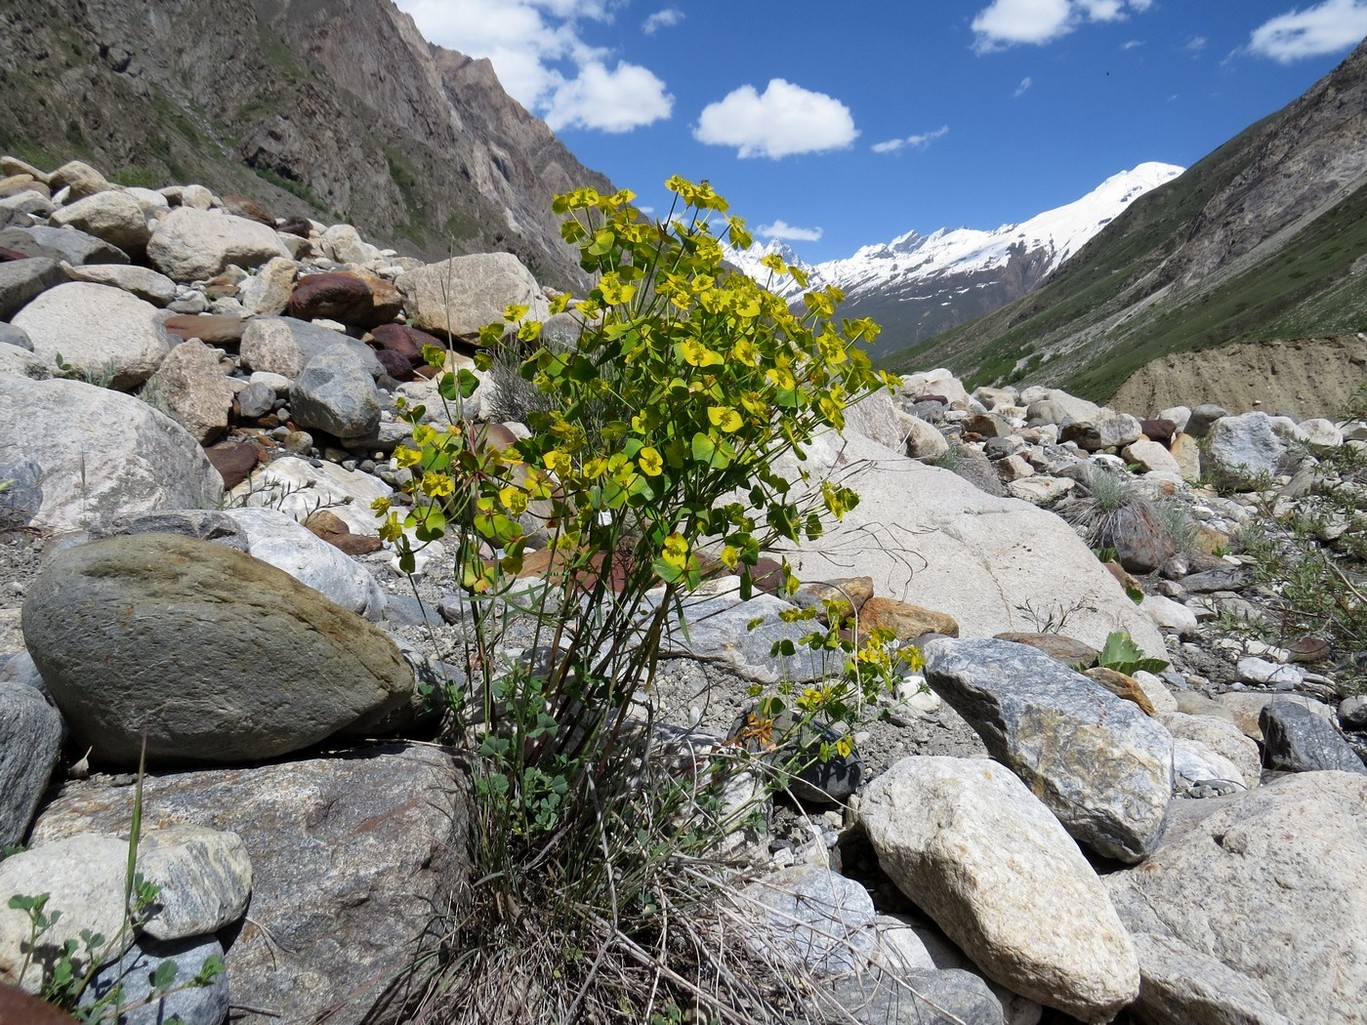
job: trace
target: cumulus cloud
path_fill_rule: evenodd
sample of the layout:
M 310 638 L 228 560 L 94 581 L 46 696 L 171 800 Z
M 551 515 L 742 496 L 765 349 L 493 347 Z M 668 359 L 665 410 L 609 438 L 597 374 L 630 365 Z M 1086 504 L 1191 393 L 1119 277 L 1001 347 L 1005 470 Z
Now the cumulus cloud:
M 772 224 L 760 226 L 755 229 L 756 233 L 764 238 L 788 241 L 798 241 L 815 242 L 820 240 L 823 235 L 823 228 L 806 228 L 790 225 L 781 219 L 777 219 Z
M 1014 97 L 1018 98 L 1026 92 L 1033 85 L 1033 81 L 1030 76 L 1026 76 L 1021 81 L 1014 92 Z
M 1302 59 L 1336 52 L 1356 45 L 1367 33 L 1367 0 L 1327 0 L 1304 10 L 1296 9 L 1270 19 L 1251 33 L 1248 49 L 1253 53 L 1286 64 Z
M 669 28 L 678 25 L 685 17 L 684 12 L 676 8 L 666 8 L 650 15 L 642 24 L 642 30 L 649 35 L 653 34 L 662 28 Z
M 761 157 L 776 159 L 795 154 L 825 151 L 849 147 L 858 134 L 850 110 L 834 97 L 804 89 L 781 79 L 772 79 L 762 94 L 749 84 L 738 88 L 721 100 L 706 105 L 694 130 L 694 139 L 707 144 L 736 147 L 740 158 Z
M 1141 13 L 1152 7 L 1152 0 L 993 0 L 989 7 L 982 9 L 971 24 L 975 34 L 974 49 L 981 54 L 1020 44 L 1044 45 L 1067 34 L 1084 22 L 1111 22 L 1124 20 L 1132 13 Z
M 619 61 L 611 72 L 607 68 L 611 50 L 586 43 L 580 27 L 589 22 L 610 22 L 623 0 L 395 0 L 412 18 L 429 41 L 474 57 L 490 59 L 504 89 L 529 110 L 545 118 L 552 128 L 579 127 L 614 132 L 627 131 L 670 116 L 673 100 L 662 81 L 646 68 Z
M 873 144 L 870 149 L 877 154 L 895 152 L 904 148 L 924 148 L 934 141 L 948 134 L 950 126 L 944 125 L 933 131 L 885 141 Z
M 669 117 L 674 97 L 665 92 L 664 83 L 645 67 L 619 62 L 613 71 L 597 61 L 583 66 L 576 78 L 557 87 L 546 109 L 545 118 L 547 125 L 555 131 L 570 127 L 596 129 L 611 133 L 620 133 Z

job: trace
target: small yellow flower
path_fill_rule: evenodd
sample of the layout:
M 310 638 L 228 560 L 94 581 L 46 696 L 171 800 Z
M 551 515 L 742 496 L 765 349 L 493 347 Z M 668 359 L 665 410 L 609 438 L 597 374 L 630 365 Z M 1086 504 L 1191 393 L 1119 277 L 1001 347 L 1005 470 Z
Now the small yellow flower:
M 739 429 L 743 424 L 742 416 L 733 408 L 728 406 L 713 406 L 708 408 L 708 417 L 711 424 L 726 433 L 731 433 Z
M 409 468 L 418 464 L 422 458 L 421 452 L 415 449 L 402 446 L 395 449 L 394 454 L 395 461 L 399 468 Z
M 650 477 L 660 476 L 663 469 L 663 460 L 661 455 L 653 446 L 645 446 L 638 452 L 637 461 L 642 473 Z
M 423 475 L 421 483 L 421 489 L 423 493 L 433 497 L 451 496 L 454 490 L 454 482 L 449 475 L 432 472 L 428 472 Z
M 676 532 L 669 535 L 665 540 L 661 553 L 663 561 L 681 570 L 685 568 L 688 560 L 689 545 L 686 539 Z
M 506 486 L 499 491 L 499 500 L 507 510 L 515 515 L 519 515 L 525 511 L 528 505 L 528 495 L 522 488 L 511 484 Z
M 685 361 L 692 366 L 704 367 L 723 363 L 722 356 L 695 339 L 690 339 L 680 344 L 680 350 Z
M 739 548 L 731 545 L 725 545 L 720 556 L 720 562 L 729 569 L 734 570 L 739 562 L 741 552 Z
M 569 455 L 562 450 L 555 449 L 545 453 L 544 460 L 546 468 L 558 476 L 565 476 L 572 470 L 572 461 Z

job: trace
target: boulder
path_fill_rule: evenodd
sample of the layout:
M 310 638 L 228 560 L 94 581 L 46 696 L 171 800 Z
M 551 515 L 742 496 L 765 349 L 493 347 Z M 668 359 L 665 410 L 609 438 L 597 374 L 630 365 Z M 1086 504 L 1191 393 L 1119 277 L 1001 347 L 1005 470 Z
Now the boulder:
M 149 763 L 206 763 L 270 758 L 303 748 L 345 730 L 363 730 L 406 707 L 413 690 L 413 675 L 393 642 L 378 629 L 274 567 L 219 545 L 170 534 L 115 536 L 60 552 L 30 585 L 22 616 L 25 643 L 75 736 L 107 764 L 136 766 L 144 738 Z
M 827 989 L 814 994 L 816 1017 L 804 1021 L 802 1025 L 844 1025 L 852 1021 L 865 1025 L 1002 1025 L 1004 1020 L 1001 1005 L 986 982 L 970 972 L 956 969 L 940 970 L 921 970 L 895 973 L 876 971 L 842 977 Z
M 1271 418 L 1265 413 L 1254 412 L 1222 417 L 1212 423 L 1203 447 L 1202 464 L 1208 473 L 1238 485 L 1251 486 L 1262 476 L 1274 476 L 1282 470 L 1288 458 L 1288 446 L 1274 431 Z
M 158 1025 L 178 1021 L 188 1025 L 221 1025 L 228 1020 L 230 979 L 221 972 L 207 985 L 189 985 L 211 957 L 223 958 L 224 948 L 214 936 L 166 942 L 143 936 L 115 963 L 98 972 L 92 980 L 83 1000 L 85 1004 L 111 992 L 116 985 L 122 985 L 120 1025 Z M 175 968 L 169 988 L 160 990 L 154 998 L 152 975 L 168 962 Z
M 470 826 L 466 782 L 447 754 L 430 746 L 393 745 L 366 747 L 338 757 L 288 761 L 272 765 L 152 775 L 144 782 L 144 805 L 158 821 L 208 826 L 240 835 L 253 866 L 251 914 L 225 955 L 233 1002 L 241 1007 L 244 1025 L 323 1020 L 332 1025 L 359 1025 L 363 1020 L 394 1025 L 400 1013 L 370 1014 L 382 991 L 400 970 L 437 946 L 443 916 L 456 910 L 456 896 L 468 873 L 466 849 Z M 107 779 L 65 792 L 46 809 L 36 828 L 35 839 L 44 842 L 90 829 L 127 829 L 128 788 L 109 786 Z M 118 884 L 109 891 L 121 895 L 122 860 Z
M 298 377 L 308 363 L 326 349 L 340 345 L 350 348 L 359 356 L 372 378 L 378 377 L 384 370 L 371 350 L 362 342 L 325 327 L 289 317 L 256 317 L 249 320 L 241 336 L 240 356 L 244 366 L 255 371 L 279 374 L 292 380 Z
M 1140 933 L 1133 937 L 1139 955 L 1142 979 L 1139 997 L 1131 1011 L 1140 1021 L 1155 1025 L 1294 1025 L 1276 1009 L 1266 989 L 1255 980 L 1230 969 L 1220 962 L 1169 937 Z
M 403 296 L 395 287 L 379 278 L 346 272 L 330 272 L 308 275 L 300 280 L 289 297 L 287 311 L 290 316 L 305 320 L 327 319 L 364 328 L 373 328 L 392 321 L 402 312 Z
M 284 312 L 293 291 L 299 267 L 295 260 L 285 257 L 274 257 L 258 268 L 256 273 L 245 280 L 239 288 L 238 297 L 244 308 L 250 314 L 276 316 Z
M 1336 770 L 1367 775 L 1367 766 L 1334 726 L 1328 718 L 1295 701 L 1276 701 L 1265 704 L 1259 716 L 1259 723 L 1264 739 L 1264 763 L 1268 769 L 1287 772 L 1305 772 Z
M 1246 736 L 1229 720 L 1209 715 L 1194 715 L 1174 710 L 1158 712 L 1158 720 L 1175 738 L 1198 742 L 1228 761 L 1236 767 L 1245 786 L 1250 789 L 1259 785 L 1261 773 L 1261 756 L 1256 742 Z
M 189 340 L 176 345 L 169 353 L 144 387 L 141 397 L 148 402 L 159 406 L 203 445 L 214 441 L 226 432 L 234 394 L 217 353 L 199 340 Z
M 118 264 L 90 264 L 82 266 L 63 264 L 62 269 L 72 281 L 83 281 L 118 288 L 160 308 L 164 308 L 174 301 L 176 294 L 176 285 L 171 279 L 155 271 L 142 267 Z
M 897 419 L 905 436 L 904 449 L 907 456 L 925 462 L 933 463 L 945 455 L 949 448 L 949 443 L 940 431 L 922 418 L 909 414 L 903 414 Z
M 143 876 L 161 886 L 154 911 L 141 931 L 155 940 L 172 941 L 214 933 L 243 917 L 252 888 L 252 867 L 245 844 L 237 834 L 200 825 L 178 824 L 148 830 L 139 840 L 138 867 Z
M 880 628 L 892 630 L 898 640 L 910 641 L 926 633 L 937 633 L 952 637 L 959 636 L 959 625 L 952 617 L 940 612 L 888 598 L 875 596 L 864 602 L 860 609 L 858 626 L 862 634 Z
M 875 945 L 873 933 L 867 928 L 876 917 L 873 902 L 864 886 L 823 866 L 803 865 L 782 869 L 743 888 L 733 900 L 747 924 L 744 941 L 756 956 L 794 970 L 821 975 L 842 975 L 863 970 Z
M 1004 641 L 936 639 L 925 646 L 925 677 L 931 688 L 958 711 L 978 733 L 991 755 L 1020 776 L 1078 842 L 1105 856 L 1127 862 L 1141 861 L 1157 847 L 1172 790 L 1171 735 L 1136 706 L 1033 648 Z
M 55 211 L 48 220 L 50 224 L 57 227 L 70 226 L 101 239 L 127 252 L 138 252 L 145 246 L 151 234 L 143 208 L 135 198 L 122 191 L 104 191 L 80 199 Z
M 501 321 L 505 307 L 512 304 L 529 306 L 531 319 L 544 320 L 550 309 L 535 279 L 516 257 L 505 252 L 457 257 L 411 270 L 400 275 L 395 283 L 405 297 L 405 306 L 414 326 L 426 331 L 470 339 L 477 338 L 481 326 Z
M 27 259 L 0 262 L 0 319 L 7 320 L 44 291 L 66 282 L 67 278 L 56 261 L 41 256 Z M 32 351 L 32 343 L 25 347 Z
M 0 892 L 6 896 L 6 903 L 0 903 L 0 982 L 18 986 L 31 993 L 38 992 L 43 982 L 43 966 L 69 941 L 76 943 L 75 968 L 86 971 L 91 965 L 79 937 L 82 928 L 105 935 L 109 949 L 100 948 L 110 960 L 117 958 L 132 944 L 131 930 L 124 929 L 124 885 L 128 860 L 128 843 L 115 836 L 79 829 L 58 842 L 34 846 L 0 861 Z M 43 911 L 50 916 L 59 911 L 61 916 L 43 936 L 34 958 L 27 958 L 23 949 L 30 939 L 30 921 L 26 911 L 8 906 L 10 896 L 37 897 L 44 893 L 50 894 Z M 127 829 L 126 803 L 120 824 L 112 829 Z
M 360 565 L 285 513 L 273 508 L 229 508 L 223 513 L 239 526 L 246 535 L 248 554 L 285 572 L 338 605 L 368 619 L 377 620 L 381 617 L 386 601 L 385 593 L 373 576 Z
M 1139 420 L 1129 414 L 1117 413 L 1103 407 L 1097 414 L 1087 420 L 1076 420 L 1064 426 L 1060 433 L 1060 442 L 1072 441 L 1086 451 L 1093 452 L 1122 448 L 1138 441 L 1142 433 Z
M 826 475 L 840 476 L 861 495 L 861 503 L 815 541 L 806 541 L 789 555 L 799 579 L 821 580 L 857 573 L 874 577 L 876 592 L 940 611 L 958 622 L 963 637 L 982 637 L 1032 625 L 1021 609 L 1027 603 L 1036 610 L 1083 606 L 1069 622 L 1070 633 L 1099 650 L 1111 630 L 1126 630 L 1146 653 L 1160 658 L 1166 650 L 1154 623 L 1134 605 L 1074 531 L 1060 517 L 1021 501 L 991 497 L 949 471 L 924 465 L 855 435 L 845 439 L 827 432 L 805 446 L 806 461 L 780 460 L 774 470 L 793 480 L 805 468 L 815 481 Z
M 877 854 L 881 866 L 906 896 L 923 909 L 989 978 L 1015 992 L 1086 1022 L 1107 1022 L 1139 992 L 1139 971 L 1134 947 L 1094 871 L 1048 809 L 1006 768 L 983 760 L 917 757 L 901 760 L 869 785 L 859 807 L 859 818 Z M 1067 928 L 1060 928 L 1060 909 L 1066 909 Z
M 1360 909 L 1367 905 L 1367 777 L 1328 770 L 1289 776 L 1237 797 L 1223 799 L 1216 810 L 1160 850 L 1141 867 L 1107 876 L 1106 884 L 1120 916 L 1133 934 L 1152 934 L 1174 940 L 1262 988 L 1275 1009 L 1298 1025 L 1363 1025 L 1367 1020 L 1367 922 Z M 1184 971 L 1188 978 L 1206 975 L 1201 962 L 1188 957 Z
M 71 161 L 62 165 L 48 175 L 46 181 L 49 186 L 54 192 L 66 187 L 72 199 L 78 200 L 113 188 L 100 172 L 88 164 L 80 161 Z
M 41 504 L 31 521 L 32 526 L 70 531 L 121 514 L 133 514 L 165 508 L 215 507 L 222 498 L 222 481 L 193 437 L 168 417 L 135 398 L 75 381 L 40 381 L 0 376 L 0 437 L 15 439 L 17 454 L 41 466 Z
M 34 813 L 60 755 L 63 732 L 61 716 L 45 699 L 40 691 L 21 682 L 0 682 L 0 849 L 20 843 L 26 835 Z
M 424 365 L 423 348 L 427 346 L 445 347 L 439 338 L 417 329 L 398 324 L 382 324 L 372 329 L 371 336 L 376 344 L 405 358 L 414 367 Z
M 49 289 L 30 302 L 14 316 L 13 323 L 27 332 L 38 358 L 55 366 L 58 356 L 77 374 L 108 380 L 108 388 L 130 389 L 149 379 L 169 351 L 169 343 L 154 306 L 118 288 L 85 282 L 71 282 Z
M 159 222 L 147 245 L 147 257 L 156 269 L 178 281 L 206 280 L 222 272 L 231 264 L 248 270 L 277 257 L 290 257 L 273 229 L 250 219 L 182 206 L 174 209 Z
M 29 257 L 42 257 L 74 265 L 93 264 L 125 264 L 129 262 L 128 254 L 101 239 L 72 227 L 59 228 L 43 225 L 35 225 L 30 227 L 12 227 L 0 231 L 0 247 L 17 251 Z
M 1181 465 L 1168 449 L 1157 440 L 1140 439 L 1126 446 L 1121 450 L 1121 455 L 1126 461 L 1137 465 L 1141 473 L 1162 472 L 1181 474 L 1182 470 Z
M 393 489 L 377 477 L 357 471 L 349 471 L 334 463 L 324 462 L 315 467 L 303 458 L 285 455 L 266 464 L 233 494 L 233 500 L 249 506 L 272 506 L 301 522 L 320 509 L 327 509 L 347 523 L 354 534 L 374 534 L 379 521 L 370 508 L 375 499 L 392 497 Z
M 379 426 L 381 413 L 376 385 L 365 360 L 347 344 L 338 344 L 324 350 L 309 360 L 291 388 L 290 405 L 294 421 L 304 429 L 321 429 L 343 440 L 367 437 L 374 434 Z

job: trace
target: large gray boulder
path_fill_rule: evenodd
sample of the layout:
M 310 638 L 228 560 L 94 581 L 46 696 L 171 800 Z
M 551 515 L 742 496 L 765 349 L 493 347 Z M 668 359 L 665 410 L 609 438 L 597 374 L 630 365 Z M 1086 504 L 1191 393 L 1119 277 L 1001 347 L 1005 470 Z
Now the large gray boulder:
M 57 763 L 62 740 L 62 720 L 56 709 L 49 705 L 40 691 L 23 683 L 0 681 L 0 848 L 15 844 L 24 839 L 40 798 Z
M 872 898 L 861 884 L 819 865 L 800 865 L 782 869 L 743 888 L 733 900 L 749 926 L 745 933 L 745 943 L 757 956 L 792 970 L 821 975 L 843 975 L 864 970 L 875 944 L 873 931 L 867 929 L 876 918 Z
M 155 269 L 178 281 L 205 280 L 219 274 L 231 264 L 248 270 L 277 257 L 291 256 L 274 229 L 255 221 L 222 213 L 194 209 L 182 206 L 174 209 L 159 222 L 147 245 L 147 256 Z
M 1230 482 L 1252 484 L 1260 477 L 1274 476 L 1282 471 L 1288 458 L 1289 448 L 1274 430 L 1273 419 L 1261 411 L 1222 417 L 1211 423 L 1203 448 L 1202 468 L 1210 473 Z
M 1367 775 L 1367 766 L 1334 726 L 1328 718 L 1295 701 L 1274 701 L 1265 705 L 1259 716 L 1259 724 L 1264 737 L 1264 763 L 1270 769 L 1289 772 L 1337 770 Z
M 1031 631 L 1035 625 L 1021 610 L 1027 603 L 1035 610 L 1079 608 L 1069 620 L 1070 634 L 1099 650 L 1112 630 L 1126 630 L 1149 656 L 1165 655 L 1163 639 L 1149 617 L 1136 607 L 1074 531 L 1058 516 L 1019 500 L 989 496 L 950 471 L 927 466 L 852 432 L 845 437 L 825 432 L 805 447 L 807 460 L 780 459 L 774 470 L 793 480 L 803 468 L 816 480 L 833 476 L 860 493 L 861 503 L 814 541 L 806 541 L 788 556 L 801 580 L 823 580 L 858 574 L 873 576 L 876 593 L 947 613 L 959 623 L 961 637 L 990 637 L 1004 631 Z
M 505 307 L 512 304 L 529 306 L 531 319 L 544 320 L 549 314 L 548 304 L 535 279 L 516 257 L 506 252 L 462 256 L 416 268 L 399 275 L 395 283 L 404 296 L 407 312 L 414 328 L 467 338 L 476 338 L 481 327 L 501 320 Z
M 249 319 L 242 335 L 239 353 L 244 365 L 253 370 L 279 374 L 293 381 L 313 358 L 326 349 L 343 344 L 351 349 L 361 358 L 372 377 L 377 377 L 384 371 L 373 351 L 363 343 L 326 327 L 290 317 L 259 316 Z
M 290 392 L 290 403 L 294 421 L 302 428 L 324 430 L 342 440 L 368 437 L 378 430 L 381 413 L 377 388 L 364 360 L 348 346 L 339 343 L 324 350 L 310 360 L 299 375 Z
M 149 763 L 217 763 L 274 757 L 306 747 L 346 729 L 363 730 L 408 705 L 414 676 L 393 642 L 374 626 L 272 566 L 222 546 L 169 534 L 114 536 L 60 552 L 30 585 L 21 620 L 27 647 L 74 734 L 105 764 L 136 766 L 144 739 Z
M 1203 958 L 1213 959 L 1264 990 L 1276 1010 L 1298 1025 L 1363 1025 L 1367 1020 L 1367 902 L 1367 777 L 1327 770 L 1288 776 L 1235 798 L 1222 800 L 1218 809 L 1161 849 L 1140 868 L 1113 874 L 1105 880 L 1117 910 L 1132 934 L 1148 933 L 1179 942 L 1199 956 L 1188 960 L 1188 974 L 1198 980 Z M 1172 967 L 1163 968 L 1170 991 Z M 1146 977 L 1154 970 L 1141 962 Z
M 17 311 L 46 290 L 66 282 L 67 278 L 55 260 L 38 257 L 29 259 L 0 262 L 0 319 L 8 320 Z
M 192 436 L 174 421 L 133 397 L 80 382 L 63 380 L 36 381 L 0 375 L 0 435 L 14 446 L 16 456 L 36 462 L 41 469 L 41 503 L 31 521 L 32 526 L 60 530 L 80 529 L 120 514 L 135 514 L 167 508 L 215 507 L 223 494 L 222 480 Z
M 1014 992 L 1088 1022 L 1107 1022 L 1138 994 L 1139 972 L 1135 949 L 1100 881 L 1076 845 L 1045 806 L 1008 769 L 986 760 L 915 757 L 900 761 L 869 785 L 858 807 L 859 818 L 887 875 L 993 980 Z
M 931 688 L 960 713 L 980 736 L 991 755 L 1013 770 L 1056 816 L 1074 838 L 1100 854 L 1126 862 L 1139 861 L 1158 845 L 1172 789 L 1172 736 L 1138 707 L 1033 647 L 1000 640 L 955 640 L 943 638 L 927 644 L 925 677 Z
M 68 282 L 45 291 L 17 313 L 12 322 L 29 335 L 36 358 L 55 366 L 58 356 L 77 374 L 107 381 L 107 387 L 125 390 L 139 385 L 153 374 L 171 348 L 155 306 L 118 288 L 87 282 Z
M 208 826 L 240 835 L 253 865 L 250 917 L 226 953 L 227 972 L 241 1025 L 326 1021 L 331 1025 L 385 1025 L 402 1020 L 397 1010 L 368 1015 L 393 977 L 438 944 L 445 915 L 458 910 L 458 894 L 468 875 L 467 847 L 470 827 L 467 782 L 448 755 L 432 747 L 395 744 L 358 749 L 344 756 L 290 761 L 258 767 L 219 769 L 148 776 L 143 791 L 145 808 L 160 821 Z M 129 789 L 110 786 L 107 779 L 70 790 L 46 808 L 35 828 L 36 844 L 92 829 L 127 829 Z

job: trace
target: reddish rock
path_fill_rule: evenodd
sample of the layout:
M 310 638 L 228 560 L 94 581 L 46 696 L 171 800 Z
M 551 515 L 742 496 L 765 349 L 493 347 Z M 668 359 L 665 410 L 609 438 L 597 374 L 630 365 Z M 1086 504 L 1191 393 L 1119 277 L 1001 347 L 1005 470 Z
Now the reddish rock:
M 397 381 L 404 382 L 412 380 L 415 376 L 414 367 L 408 358 L 395 351 L 387 349 L 379 349 L 374 353 L 388 376 Z
M 182 339 L 197 338 L 209 344 L 237 344 L 240 340 L 249 320 L 227 315 L 210 315 L 178 314 L 167 318 L 163 323 L 167 332 Z
M 230 489 L 247 478 L 260 461 L 260 451 L 255 444 L 238 442 L 225 442 L 205 449 L 205 454 L 223 479 L 225 490 Z
M 367 554 L 383 548 L 382 541 L 376 536 L 353 534 L 345 520 L 326 510 L 320 510 L 309 517 L 304 525 L 315 535 L 347 554 L 353 556 Z
M 50 1004 L 8 983 L 0 982 L 0 1025 L 75 1025 L 76 1019 Z
M 393 320 L 402 311 L 402 296 L 392 285 L 378 278 L 368 278 L 349 272 L 328 272 L 304 276 L 296 285 L 286 308 L 287 315 L 303 320 L 330 319 L 352 326 L 371 328 Z
M 298 216 L 294 216 L 282 220 L 275 226 L 277 231 L 308 239 L 312 232 L 312 225 L 308 218 Z
M 262 206 L 251 198 L 239 195 L 229 195 L 221 197 L 224 210 L 233 215 L 253 220 L 273 228 L 276 226 L 276 220 L 266 212 Z
M 1150 717 L 1156 714 L 1154 706 L 1137 682 L 1127 675 L 1111 669 L 1098 666 L 1087 670 L 1085 675 L 1117 696 L 1135 703 Z
M 898 640 L 912 640 L 926 633 L 935 633 L 958 638 L 960 630 L 959 625 L 954 618 L 946 614 L 889 598 L 875 596 L 868 599 L 860 611 L 858 626 L 861 632 L 866 635 L 875 628 L 891 629 Z
M 1169 446 L 1177 431 L 1177 426 L 1174 421 L 1167 419 L 1140 419 L 1140 425 L 1142 433 L 1151 440 Z
M 0 262 L 8 262 L 27 259 L 30 258 L 29 254 L 5 247 L 0 247 Z
M 445 347 L 444 343 L 436 337 L 418 329 L 395 323 L 381 324 L 371 330 L 372 340 L 384 349 L 396 352 L 406 357 L 414 368 L 424 364 L 422 351 L 425 346 Z

